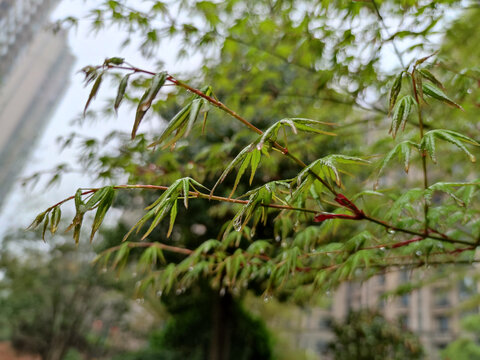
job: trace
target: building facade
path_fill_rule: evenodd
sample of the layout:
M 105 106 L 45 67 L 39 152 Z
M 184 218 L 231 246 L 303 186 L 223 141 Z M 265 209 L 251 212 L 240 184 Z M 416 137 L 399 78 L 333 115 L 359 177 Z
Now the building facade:
M 319 355 L 321 359 L 329 359 L 325 355 L 328 343 L 334 338 L 330 330 L 329 321 L 342 321 L 351 310 L 371 309 L 380 311 L 387 319 L 400 325 L 412 331 L 420 338 L 428 359 L 440 359 L 439 351 L 445 348 L 449 343 L 457 338 L 461 332 L 460 319 L 466 314 L 461 305 L 467 299 L 478 294 L 476 281 L 467 276 L 454 279 L 454 274 L 442 273 L 442 269 L 424 269 L 416 271 L 401 270 L 376 276 L 364 282 L 359 283 L 355 282 L 343 283 L 331 297 L 331 304 L 327 309 L 317 308 L 307 309 L 301 318 L 301 323 L 297 325 L 297 329 L 301 329 L 297 341 L 298 347 Z M 396 296 L 384 296 L 405 284 L 410 283 L 422 282 L 426 280 L 419 289 Z M 469 309 L 468 313 L 476 312 L 478 309 Z M 428 280 L 433 277 L 436 281 Z
M 41 27 L 45 25 L 49 13 L 52 8 L 58 1 L 56 0 L 0 0 L 0 81 L 13 64 L 20 53 L 36 31 Z
M 48 121 L 55 107 L 69 82 L 70 74 L 74 61 L 67 43 L 66 33 L 55 34 L 46 28 L 50 12 L 58 1 L 54 0 L 0 0 L 0 123 L 2 130 L 0 134 L 0 207 L 16 180 L 25 161 Z

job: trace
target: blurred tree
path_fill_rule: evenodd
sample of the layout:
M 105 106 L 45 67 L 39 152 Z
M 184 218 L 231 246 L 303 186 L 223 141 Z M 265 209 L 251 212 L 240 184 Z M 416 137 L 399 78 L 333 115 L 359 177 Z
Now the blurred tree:
M 128 308 L 126 298 L 119 293 L 120 283 L 114 280 L 111 273 L 99 273 L 98 269 L 92 267 L 87 264 L 92 258 L 91 252 L 80 252 L 70 244 L 61 244 L 51 245 L 50 250 L 32 248 L 29 240 L 28 250 L 19 251 L 24 244 L 18 245 L 18 239 L 4 240 L 0 257 L 0 265 L 3 275 L 0 285 L 1 289 L 0 302 L 2 325 L 14 347 L 19 350 L 41 355 L 42 360 L 62 360 L 70 349 L 77 349 L 87 356 L 103 356 L 110 351 L 108 344 L 109 329 L 122 324 L 122 314 L 126 313 Z
M 449 344 L 441 353 L 443 360 L 461 360 L 480 359 L 480 347 L 479 343 L 480 329 L 480 315 L 476 314 L 465 317 L 462 321 L 461 327 L 464 334 L 463 334 Z
M 352 311 L 343 322 L 332 322 L 332 329 L 335 336 L 329 345 L 330 350 L 335 360 L 378 360 L 389 359 L 393 360 L 410 359 L 424 359 L 424 352 L 419 340 L 414 334 L 403 327 L 388 321 L 378 312 L 367 310 Z
M 172 295 L 163 299 L 170 316 L 164 328 L 151 334 L 148 348 L 135 354 L 120 356 L 114 359 L 123 360 L 132 360 L 163 359 L 168 360 L 193 359 L 197 360 L 218 358 L 235 360 L 239 359 L 272 359 L 272 341 L 263 321 L 252 316 L 243 309 L 240 302 L 227 294 L 220 298 L 216 292 L 208 291 L 208 286 L 198 285 L 181 295 Z M 212 305 L 229 312 L 225 315 L 214 311 L 212 317 Z M 214 336 L 220 321 L 223 333 L 221 338 Z M 225 304 L 218 304 L 219 300 Z

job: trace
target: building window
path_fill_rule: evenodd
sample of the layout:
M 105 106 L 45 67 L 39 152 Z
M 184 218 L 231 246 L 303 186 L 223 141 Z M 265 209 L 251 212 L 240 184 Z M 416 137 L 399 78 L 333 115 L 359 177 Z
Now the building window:
M 443 333 L 448 332 L 449 330 L 449 318 L 446 316 L 441 315 L 436 317 L 437 329 L 438 332 Z
M 445 307 L 450 305 L 448 289 L 442 288 L 437 288 L 433 290 L 434 298 L 434 305 L 437 307 Z
M 330 329 L 332 321 L 332 319 L 328 316 L 322 316 L 319 321 L 318 326 L 319 329 Z
M 410 303 L 410 294 L 403 294 L 400 298 L 400 303 L 402 307 L 408 307 Z
M 460 281 L 459 286 L 459 296 L 461 300 L 464 300 L 470 297 L 476 293 L 476 284 L 471 277 L 466 277 Z
M 404 270 L 401 270 L 399 274 L 401 284 L 402 283 L 404 283 L 409 281 L 409 274 L 408 270 L 402 269 Z
M 378 282 L 378 284 L 383 286 L 384 284 L 385 286 L 386 279 L 385 274 L 380 274 L 377 276 Z
M 328 345 L 325 341 L 319 340 L 316 344 L 316 349 L 318 354 L 324 354 L 326 353 L 328 349 Z

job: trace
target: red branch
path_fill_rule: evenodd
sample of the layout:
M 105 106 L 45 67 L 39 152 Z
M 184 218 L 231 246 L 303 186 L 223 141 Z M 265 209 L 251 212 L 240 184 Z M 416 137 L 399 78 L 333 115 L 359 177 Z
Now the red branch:
M 416 237 L 405 241 L 399 242 L 391 246 L 393 248 L 397 248 L 405 246 L 411 243 L 420 241 L 424 239 L 423 237 Z
M 315 216 L 314 221 L 316 222 L 320 222 L 324 221 L 328 219 L 334 219 L 336 218 L 341 219 L 360 220 L 365 218 L 364 212 L 357 207 L 352 201 L 342 194 L 338 193 L 335 198 L 335 201 L 342 206 L 347 208 L 355 214 L 353 215 L 341 214 L 321 213 Z

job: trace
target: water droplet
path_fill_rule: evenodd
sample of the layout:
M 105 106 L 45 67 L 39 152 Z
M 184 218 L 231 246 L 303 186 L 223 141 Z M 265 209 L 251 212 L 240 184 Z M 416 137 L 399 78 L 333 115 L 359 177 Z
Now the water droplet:
M 281 236 L 276 235 L 278 236 L 275 237 L 275 241 L 278 242 L 282 241 L 281 240 Z
M 310 252 L 311 251 L 313 253 L 315 253 L 317 251 L 316 248 L 311 248 Z
M 221 297 L 225 296 L 226 292 L 226 290 L 223 286 L 223 288 L 221 288 L 219 293 Z
M 330 296 L 331 294 L 330 290 L 327 290 L 325 293 L 326 296 Z
M 139 298 L 135 300 L 137 304 L 144 304 L 145 301 L 144 298 Z
M 182 292 L 182 290 L 181 289 L 177 289 L 175 292 L 176 295 L 180 295 Z
M 390 228 L 388 228 L 387 231 L 388 233 L 393 235 L 394 233 L 395 235 L 395 230 L 394 230 Z
M 141 281 L 137 281 L 135 284 L 135 288 L 136 286 L 137 288 L 141 286 Z
M 381 247 L 380 249 L 381 251 L 385 251 L 387 249 L 385 247 Z
M 281 244 L 281 247 L 286 247 L 287 246 L 287 242 L 283 241 Z
M 156 295 L 158 296 L 156 297 L 161 297 L 163 292 L 161 291 L 163 290 L 159 290 L 160 291 L 157 291 Z
M 414 253 L 418 256 L 421 256 L 422 255 L 422 251 L 418 250 Z
M 102 272 L 105 273 L 106 273 L 108 269 L 105 267 L 103 269 L 102 267 Z
M 272 296 L 269 294 L 265 294 L 263 298 L 263 300 L 266 304 L 267 303 L 271 300 Z
M 132 277 L 136 277 L 137 275 L 136 271 L 135 273 L 134 271 L 132 274 Z
M 193 271 L 194 269 L 193 265 L 192 267 L 191 265 L 189 268 L 189 271 Z

